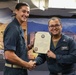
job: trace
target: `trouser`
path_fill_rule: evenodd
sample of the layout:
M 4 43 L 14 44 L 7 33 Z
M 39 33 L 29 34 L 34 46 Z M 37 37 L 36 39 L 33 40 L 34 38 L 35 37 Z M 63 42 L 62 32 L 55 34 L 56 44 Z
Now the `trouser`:
M 54 73 L 56 74 L 51 73 L 51 74 L 48 75 L 62 75 L 62 73 Z
M 76 71 L 72 71 L 74 72 L 67 73 L 65 74 L 61 73 L 57 73 L 53 74 L 51 73 L 48 75 L 76 75 Z
M 4 75 L 28 75 L 27 72 L 27 70 L 25 69 L 17 68 L 5 67 L 4 70 Z

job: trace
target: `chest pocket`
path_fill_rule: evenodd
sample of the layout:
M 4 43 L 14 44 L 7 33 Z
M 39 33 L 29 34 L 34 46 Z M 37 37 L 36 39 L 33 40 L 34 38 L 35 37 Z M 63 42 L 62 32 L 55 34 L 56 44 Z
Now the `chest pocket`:
M 69 47 L 67 46 L 61 46 L 61 50 L 60 48 L 61 52 L 60 50 L 61 54 L 65 55 L 69 53 Z
M 68 46 L 62 46 L 61 49 L 63 51 L 67 51 L 69 49 Z

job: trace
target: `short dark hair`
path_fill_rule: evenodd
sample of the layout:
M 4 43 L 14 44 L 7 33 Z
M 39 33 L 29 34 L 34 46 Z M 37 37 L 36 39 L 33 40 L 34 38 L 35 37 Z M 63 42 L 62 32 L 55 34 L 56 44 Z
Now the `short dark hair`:
M 19 10 L 22 6 L 26 6 L 30 7 L 28 3 L 24 2 L 22 3 L 18 3 L 15 7 L 15 9 Z
M 58 19 L 61 25 L 61 19 L 58 17 L 51 17 L 53 18 L 49 19 L 48 24 L 49 26 L 49 22 L 52 20 L 54 20 Z

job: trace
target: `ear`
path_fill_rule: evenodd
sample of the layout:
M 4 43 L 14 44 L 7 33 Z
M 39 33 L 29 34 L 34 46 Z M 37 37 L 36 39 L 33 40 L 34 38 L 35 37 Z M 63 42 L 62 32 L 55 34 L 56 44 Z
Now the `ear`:
M 62 29 L 62 24 L 61 27 Z
M 61 31 L 62 29 L 62 24 L 61 26 Z
M 18 12 L 17 8 L 16 10 L 15 8 L 14 13 L 17 14 Z

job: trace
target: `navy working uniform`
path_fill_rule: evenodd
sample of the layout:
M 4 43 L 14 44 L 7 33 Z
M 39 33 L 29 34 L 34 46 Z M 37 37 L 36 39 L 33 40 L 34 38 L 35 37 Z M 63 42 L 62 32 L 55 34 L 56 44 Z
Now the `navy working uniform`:
M 10 50 L 14 51 L 17 56 L 26 61 L 27 61 L 27 51 L 25 42 L 24 38 L 24 34 L 22 29 L 19 23 L 16 18 L 7 26 L 7 28 L 5 30 L 4 35 L 4 39 L 3 37 L 4 41 L 4 50 L 7 51 L 5 50 Z M 17 66 L 11 63 L 10 61 L 6 60 L 5 62 L 4 75 L 27 75 L 27 70 L 23 68 L 24 67 Z M 8 32 L 8 33 L 7 34 L 7 32 Z M 9 74 L 9 72 L 10 72 L 10 73 Z
M 76 46 L 75 41 L 71 38 L 67 36 L 62 34 L 62 36 L 60 40 L 58 42 L 56 48 L 54 46 L 52 40 L 51 42 L 50 51 L 51 49 L 53 53 L 54 52 L 56 55 L 56 59 L 50 58 L 46 56 L 48 55 L 44 54 L 39 54 L 37 58 L 35 60 L 37 64 L 38 65 L 39 65 L 45 62 L 46 60 L 47 62 L 48 68 L 50 72 L 50 75 L 76 75 L 75 70 L 76 70 L 75 66 L 76 67 L 75 65 L 76 61 Z

